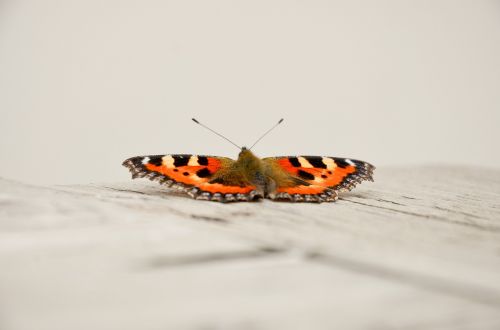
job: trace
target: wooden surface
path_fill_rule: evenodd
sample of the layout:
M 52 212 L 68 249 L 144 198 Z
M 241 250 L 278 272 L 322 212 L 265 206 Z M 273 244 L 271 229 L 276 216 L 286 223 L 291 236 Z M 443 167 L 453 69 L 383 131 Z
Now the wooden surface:
M 0 179 L 0 330 L 113 329 L 249 329 L 500 329 L 500 170 L 436 167 L 377 169 L 374 183 L 364 183 L 335 203 L 299 204 L 272 202 L 223 204 L 193 200 L 145 180 L 124 183 L 39 187 Z

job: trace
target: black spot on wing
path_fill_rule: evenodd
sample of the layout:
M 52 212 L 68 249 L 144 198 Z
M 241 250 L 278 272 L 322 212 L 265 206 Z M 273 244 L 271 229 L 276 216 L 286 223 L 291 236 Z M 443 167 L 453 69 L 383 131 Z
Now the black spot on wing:
M 187 172 L 183 172 L 184 177 L 185 176 L 189 176 L 189 173 Z
M 339 168 L 344 168 L 352 165 L 350 165 L 350 164 L 346 162 L 346 159 L 342 158 L 335 158 L 334 160 L 336 164 Z
M 298 176 L 303 179 L 308 180 L 314 180 L 315 176 L 305 171 L 301 170 L 298 171 Z
M 295 167 L 301 167 L 301 165 L 297 157 L 289 157 L 289 162 Z
M 156 165 L 154 166 L 159 166 L 163 165 L 163 161 L 162 156 L 154 156 L 149 158 L 149 164 Z
M 323 162 L 322 157 L 316 156 L 306 156 L 308 157 L 304 157 L 313 167 L 318 168 L 327 168 L 327 165 Z
M 196 173 L 198 177 L 203 178 L 209 177 L 211 174 L 211 173 L 207 168 L 203 168 L 203 169 L 198 170 Z
M 175 158 L 174 159 L 174 166 L 178 167 L 181 166 L 186 166 L 188 163 L 191 156 L 189 155 L 176 155 L 171 157 Z
M 198 164 L 202 166 L 204 166 L 208 165 L 208 158 L 204 156 L 198 156 Z

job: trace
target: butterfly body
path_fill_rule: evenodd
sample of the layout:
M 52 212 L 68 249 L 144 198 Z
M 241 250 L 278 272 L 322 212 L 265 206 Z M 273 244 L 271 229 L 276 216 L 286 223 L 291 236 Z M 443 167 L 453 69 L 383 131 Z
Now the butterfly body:
M 124 161 L 123 165 L 131 171 L 133 178 L 140 177 L 146 177 L 168 186 L 180 189 L 195 199 L 209 200 L 222 202 L 243 201 L 252 201 L 264 198 L 297 202 L 324 202 L 335 201 L 338 197 L 338 191 L 350 190 L 358 183 L 364 180 L 373 181 L 372 176 L 374 167 L 366 162 L 342 158 L 310 156 L 259 158 L 243 146 L 237 160 L 223 157 L 187 155 L 164 155 L 132 157 Z

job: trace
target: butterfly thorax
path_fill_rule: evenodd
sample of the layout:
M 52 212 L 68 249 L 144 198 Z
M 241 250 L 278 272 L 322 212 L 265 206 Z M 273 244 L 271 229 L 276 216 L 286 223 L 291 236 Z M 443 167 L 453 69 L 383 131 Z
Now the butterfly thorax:
M 234 164 L 247 179 L 249 183 L 256 187 L 266 196 L 270 194 L 274 194 L 278 185 L 285 186 L 293 185 L 295 181 L 290 175 L 276 168 L 273 163 L 265 162 L 256 156 L 249 150 L 244 147 L 240 153 L 238 159 Z
M 241 152 L 239 154 L 237 161 L 233 165 L 234 169 L 242 175 L 250 184 L 254 185 L 263 189 L 265 186 L 265 179 L 263 173 L 263 165 L 261 160 L 257 157 L 249 150 L 243 147 Z
M 262 173 L 262 161 L 251 152 L 245 148 L 243 148 L 239 155 L 238 159 L 229 163 L 216 173 L 210 178 L 210 183 L 220 183 L 243 187 L 248 186 L 254 186 L 258 188 L 258 190 L 264 191 L 265 183 L 264 177 Z

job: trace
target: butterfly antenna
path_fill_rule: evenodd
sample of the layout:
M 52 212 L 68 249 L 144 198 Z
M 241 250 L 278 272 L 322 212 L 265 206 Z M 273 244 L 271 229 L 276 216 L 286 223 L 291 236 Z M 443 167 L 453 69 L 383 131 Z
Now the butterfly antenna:
M 226 140 L 235 146 L 239 149 L 243 149 L 240 147 L 236 144 L 224 136 L 208 127 L 201 123 L 197 120 L 194 118 L 191 119 L 196 123 L 212 132 L 217 135 Z
M 278 123 L 277 123 L 262 135 L 249 149 L 250 150 L 262 139 L 275 128 L 280 124 L 282 123 L 284 119 L 283 118 L 279 120 Z

